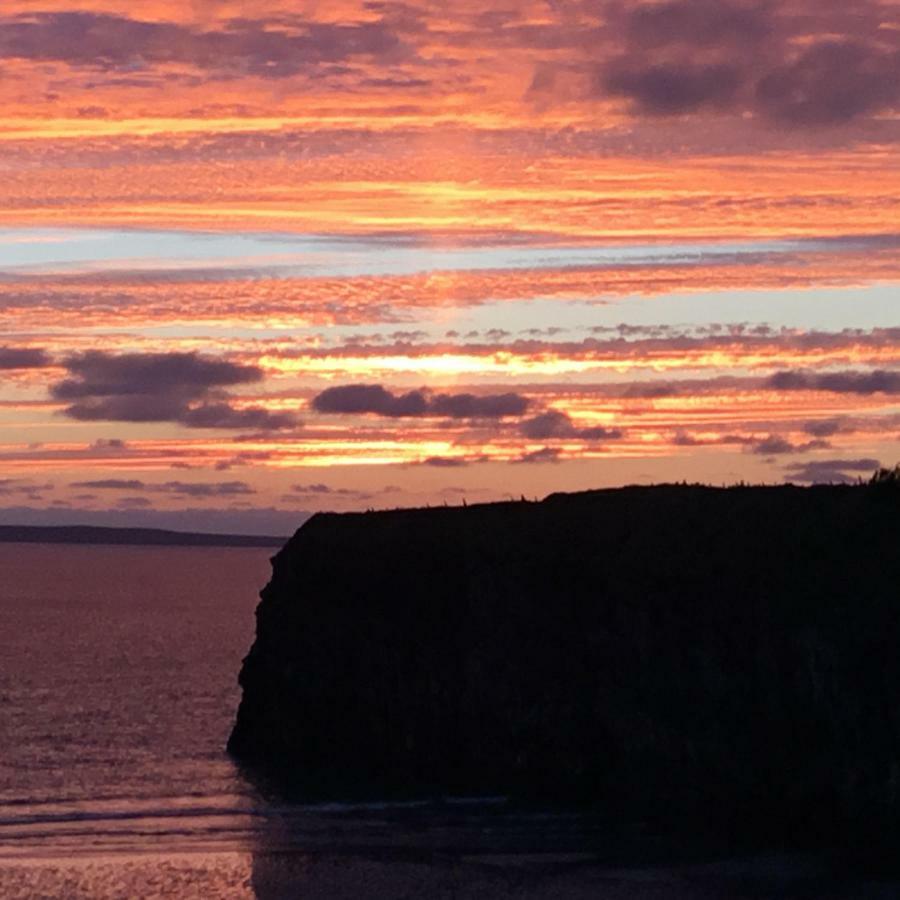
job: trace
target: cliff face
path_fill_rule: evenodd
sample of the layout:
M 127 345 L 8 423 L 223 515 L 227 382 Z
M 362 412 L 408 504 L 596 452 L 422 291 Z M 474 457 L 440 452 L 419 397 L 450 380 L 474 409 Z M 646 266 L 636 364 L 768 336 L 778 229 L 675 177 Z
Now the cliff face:
M 302 790 L 341 796 L 354 793 L 494 793 L 594 801 L 639 817 L 730 814 L 826 820 L 893 817 L 900 796 L 900 491 L 893 487 L 727 488 L 665 486 L 550 496 L 544 502 L 313 517 L 277 555 L 257 613 L 257 637 L 240 673 L 243 697 L 229 748 L 240 760 Z

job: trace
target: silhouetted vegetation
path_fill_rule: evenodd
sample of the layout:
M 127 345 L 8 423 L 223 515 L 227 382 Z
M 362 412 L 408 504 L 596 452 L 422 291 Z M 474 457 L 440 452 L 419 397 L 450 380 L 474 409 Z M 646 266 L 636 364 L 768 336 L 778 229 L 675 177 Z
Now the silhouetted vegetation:
M 892 468 L 881 468 L 871 477 L 870 484 L 875 485 L 890 485 L 894 487 L 900 486 L 900 463 Z

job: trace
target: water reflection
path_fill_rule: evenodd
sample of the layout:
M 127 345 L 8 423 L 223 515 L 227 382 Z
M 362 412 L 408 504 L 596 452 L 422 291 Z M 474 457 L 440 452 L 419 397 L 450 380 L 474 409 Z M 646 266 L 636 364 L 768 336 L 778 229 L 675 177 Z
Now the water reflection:
M 740 852 L 706 841 L 699 845 L 676 835 L 657 836 L 638 823 L 625 828 L 594 814 L 518 809 L 500 799 L 446 801 L 439 803 L 330 805 L 291 805 L 260 797 L 259 827 L 254 834 L 249 885 L 257 900 L 391 898 L 526 900 L 598 900 L 709 900 L 714 897 L 813 898 L 885 900 L 899 896 L 897 875 L 880 879 L 835 859 L 816 855 Z

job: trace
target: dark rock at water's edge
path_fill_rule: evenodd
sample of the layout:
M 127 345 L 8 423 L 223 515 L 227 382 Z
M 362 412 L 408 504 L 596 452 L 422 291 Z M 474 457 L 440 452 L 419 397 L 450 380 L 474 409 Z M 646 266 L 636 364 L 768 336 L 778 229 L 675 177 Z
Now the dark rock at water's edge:
M 302 796 L 500 794 L 540 801 L 587 803 L 632 820 L 694 822 L 810 837 L 851 826 L 883 831 L 900 821 L 900 497 L 896 484 L 847 487 L 635 487 L 551 496 L 543 501 L 312 517 L 278 553 L 257 614 L 257 636 L 240 675 L 243 697 L 228 749 L 252 772 Z
M 94 526 L 0 526 L 0 543 L 35 543 L 94 544 L 140 546 L 241 547 L 281 547 L 285 542 L 285 537 L 185 532 L 146 528 L 121 528 Z

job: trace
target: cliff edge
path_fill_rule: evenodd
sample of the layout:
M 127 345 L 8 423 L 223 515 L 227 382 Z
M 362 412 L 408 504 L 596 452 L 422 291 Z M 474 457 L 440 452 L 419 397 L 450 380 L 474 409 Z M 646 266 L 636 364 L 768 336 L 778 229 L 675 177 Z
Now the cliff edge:
M 638 818 L 727 817 L 745 822 L 777 820 L 792 828 L 825 828 L 840 822 L 897 820 L 900 798 L 900 492 L 895 484 L 852 487 L 636 487 L 548 497 L 543 501 L 313 517 L 273 559 L 273 577 L 260 596 L 256 639 L 239 675 L 244 694 L 228 749 L 245 764 L 308 796 L 494 794 L 591 803 Z

